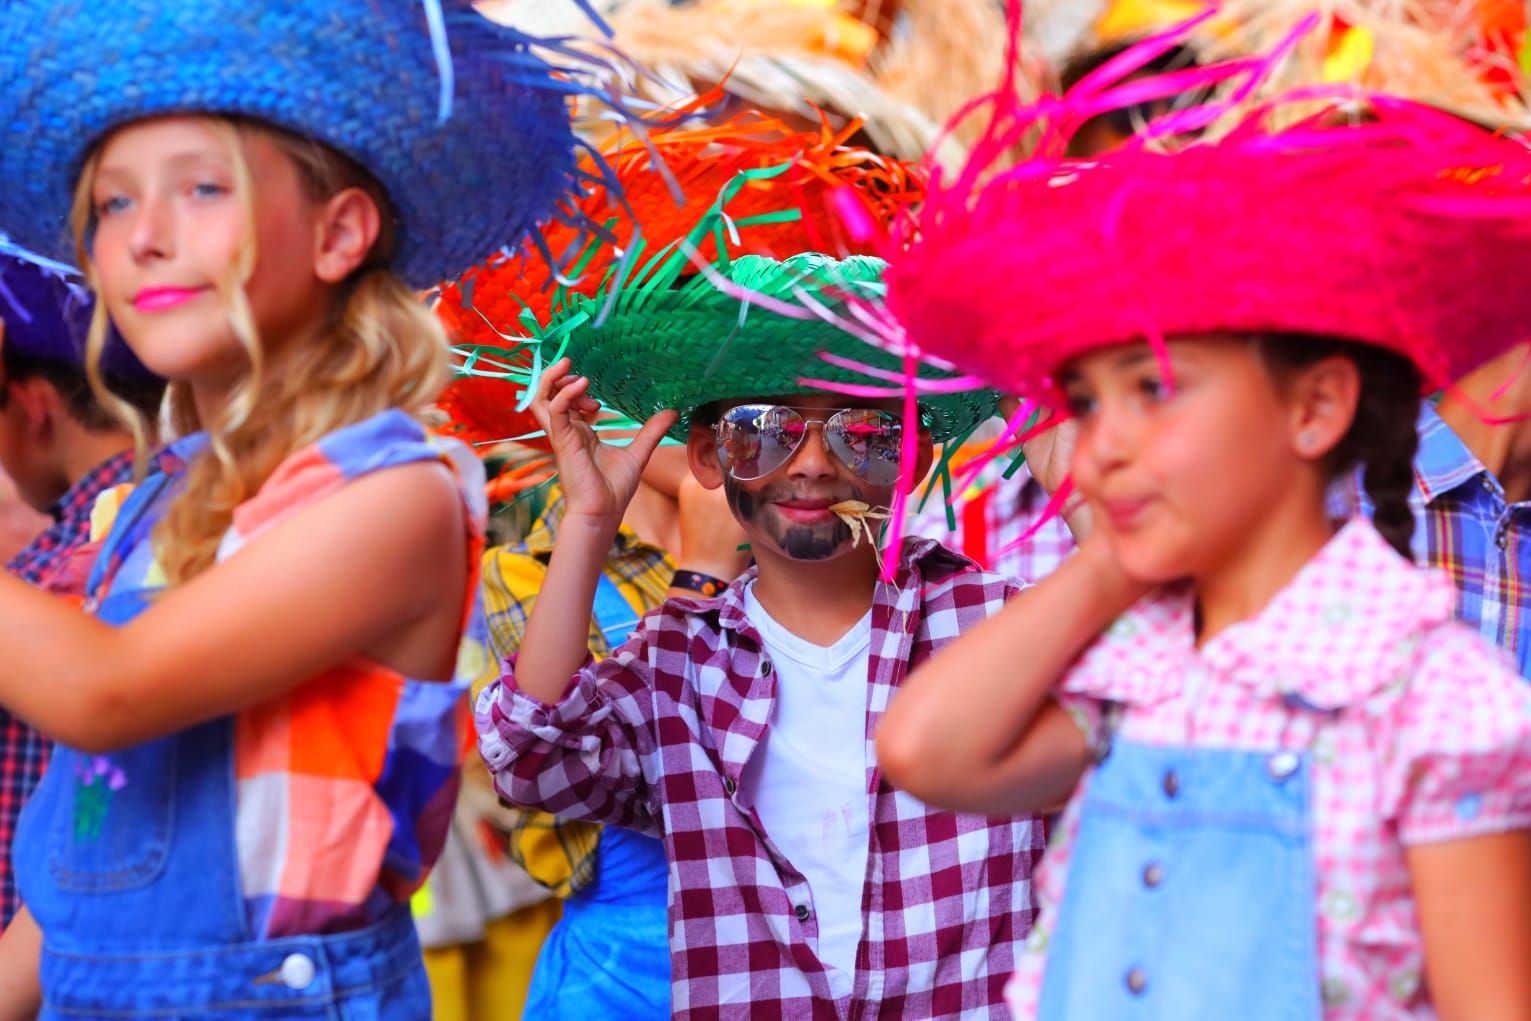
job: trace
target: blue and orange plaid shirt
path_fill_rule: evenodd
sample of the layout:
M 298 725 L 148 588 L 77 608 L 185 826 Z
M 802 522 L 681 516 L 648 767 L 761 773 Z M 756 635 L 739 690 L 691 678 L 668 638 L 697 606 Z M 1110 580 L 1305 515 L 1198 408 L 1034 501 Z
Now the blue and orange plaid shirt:
M 1498 479 L 1473 455 L 1427 401 L 1419 419 L 1420 446 L 1415 460 L 1416 488 L 1413 498 L 1416 520 L 1413 544 L 1418 561 L 1446 572 L 1459 590 L 1457 616 L 1476 628 L 1486 640 L 1508 652 L 1522 676 L 1531 680 L 1531 641 L 1525 631 L 1531 623 L 1531 516 L 1531 501 L 1508 503 Z
M 81 599 L 90 564 L 77 564 L 91 537 L 91 515 L 100 494 L 131 480 L 134 460 L 131 451 L 110 458 L 78 480 L 49 511 L 55 521 L 5 565 L 7 573 L 67 598 Z M 20 906 L 10 862 L 10 850 L 18 816 L 27 797 L 39 782 L 47 765 L 48 743 L 40 734 L 0 709 L 0 925 L 7 925 Z

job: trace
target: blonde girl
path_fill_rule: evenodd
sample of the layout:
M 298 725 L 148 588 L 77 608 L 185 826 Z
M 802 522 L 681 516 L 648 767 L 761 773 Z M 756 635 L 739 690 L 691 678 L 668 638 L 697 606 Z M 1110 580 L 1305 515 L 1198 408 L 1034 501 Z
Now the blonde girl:
M 458 662 L 473 598 L 483 521 L 476 462 L 464 447 L 432 438 L 422 423 L 449 370 L 443 336 L 412 290 L 457 272 L 546 216 L 575 180 L 563 89 L 520 35 L 434 3 L 184 4 L 23 1 L 0 12 L 0 90 L 5 121 L 30 140 L 1 154 L 0 228 L 24 245 L 59 253 L 69 217 L 77 258 L 99 297 L 89 348 L 98 358 L 109 317 L 142 361 L 172 382 L 168 412 L 180 438 L 152 459 L 145 479 L 97 514 L 102 538 L 86 617 L 11 582 L 0 586 L 0 703 L 58 741 L 55 758 L 22 819 L 15 857 L 26 909 L 0 942 L 0 1016 L 427 1017 L 430 1002 L 407 902 L 440 852 L 454 797 L 465 719 Z

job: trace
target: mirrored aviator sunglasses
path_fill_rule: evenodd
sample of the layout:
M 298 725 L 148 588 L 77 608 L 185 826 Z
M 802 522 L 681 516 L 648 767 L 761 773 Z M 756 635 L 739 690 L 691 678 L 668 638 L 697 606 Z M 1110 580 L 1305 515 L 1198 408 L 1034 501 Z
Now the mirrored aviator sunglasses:
M 876 487 L 892 485 L 898 481 L 903 424 L 898 416 L 880 409 L 852 408 L 836 411 L 826 419 L 804 417 L 819 412 L 773 404 L 744 404 L 725 409 L 714 430 L 720 465 L 737 481 L 753 481 L 769 475 L 787 463 L 801 446 L 815 421 L 821 424 L 826 447 L 847 469 Z

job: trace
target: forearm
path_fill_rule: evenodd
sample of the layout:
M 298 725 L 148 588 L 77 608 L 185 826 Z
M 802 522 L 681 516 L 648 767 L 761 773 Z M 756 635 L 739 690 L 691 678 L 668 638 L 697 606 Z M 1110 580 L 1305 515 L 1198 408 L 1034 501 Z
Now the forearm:
M 599 577 L 614 540 L 618 527 L 565 518 L 561 525 L 547 571 L 531 613 L 516 663 L 514 678 L 517 690 L 538 701 L 550 704 L 558 701 L 587 657 L 590 621 Z
M 28 1021 L 37 1015 L 41 1001 L 39 975 L 42 935 L 30 913 L 23 906 L 0 938 L 0 1021 Z
M 1053 686 L 1097 635 L 1141 594 L 1140 587 L 1124 578 L 1104 551 L 1088 545 L 1040 584 L 1016 597 L 1005 609 L 955 641 L 910 676 L 890 706 L 877 735 L 878 758 L 894 783 L 934 800 L 969 785 L 1023 780 L 1028 773 L 1037 773 L 1039 795 L 1057 785 L 1042 775 L 1080 761 L 1084 740 L 1071 741 L 1062 727 L 1032 728 L 1049 701 Z
M 114 629 L 81 611 L 79 607 L 43 592 L 12 577 L 0 573 L 0 706 L 50 737 L 70 743 L 71 729 L 91 717 L 102 693 L 109 664 L 121 668 L 115 646 L 118 636 Z
M 1406 848 L 1406 856 L 1425 945 L 1426 973 L 1436 1009 L 1442 1021 L 1531 1021 L 1531 833 L 1521 831 Z

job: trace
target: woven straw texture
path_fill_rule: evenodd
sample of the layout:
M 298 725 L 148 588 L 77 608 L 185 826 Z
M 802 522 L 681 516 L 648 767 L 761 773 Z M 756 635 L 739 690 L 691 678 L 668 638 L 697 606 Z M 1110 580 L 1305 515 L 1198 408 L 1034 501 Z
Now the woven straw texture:
M 577 297 L 556 314 L 544 333 L 544 344 L 557 343 L 572 360 L 576 372 L 589 376 L 592 396 L 640 421 L 665 408 L 678 411 L 681 419 L 670 435 L 683 440 L 695 410 L 713 401 L 747 397 L 781 396 L 805 392 L 804 377 L 852 385 L 868 383 L 864 373 L 824 362 L 816 356 L 822 351 L 887 371 L 900 372 L 901 360 L 854 338 L 822 319 L 791 319 L 749 306 L 717 289 L 706 277 L 696 277 L 671 287 L 662 275 L 620 288 L 605 321 L 598 323 L 604 300 L 602 295 Z M 819 254 L 802 254 L 779 260 L 753 255 L 740 256 L 720 272 L 735 285 L 754 294 L 795 302 L 807 295 L 832 311 L 843 307 L 846 294 L 874 302 L 881 295 L 882 260 L 860 255 L 838 260 Z M 963 437 L 996 411 L 997 397 L 991 390 L 924 396 L 920 400 L 936 443 Z M 948 374 L 926 369 L 922 378 L 942 378 Z
M 1527 12 L 1524 0 L 1219 0 L 1218 4 L 1199 0 L 1026 0 L 1026 14 L 1033 34 L 1067 40 L 1053 52 L 1059 63 L 1077 54 L 1123 44 L 1170 28 L 1213 7 L 1217 13 L 1186 36 L 1186 43 L 1204 62 L 1266 54 L 1283 44 L 1306 18 L 1315 20 L 1312 29 L 1302 34 L 1250 98 L 1257 102 L 1309 85 L 1343 83 L 1451 110 L 1482 124 L 1531 131 L 1531 91 L 1528 87 Z M 1092 31 L 1081 25 L 1081 14 L 1096 16 Z
M 650 252 L 690 235 L 720 193 L 732 192 L 723 208 L 738 234 L 732 247 L 723 220 L 696 245 L 702 259 L 719 263 L 729 249 L 784 257 L 804 252 L 868 254 L 871 249 L 847 236 L 830 207 L 830 193 L 847 187 L 876 222 L 887 223 L 921 199 L 925 180 L 918 168 L 842 142 L 856 128 L 854 123 L 839 131 L 795 132 L 776 119 L 749 113 L 715 126 L 650 131 L 648 144 L 622 139 L 605 155 L 626 205 L 614 205 L 608 193 L 597 188 L 582 200 L 581 212 L 609 229 L 609 241 L 593 243 L 579 265 L 577 279 L 562 291 L 546 285 L 546 266 L 526 255 L 495 258 L 444 287 L 436 310 L 459 349 L 474 349 L 500 366 L 530 369 L 533 352 L 519 343 L 550 318 L 554 301 L 577 293 L 593 294 L 639 230 Z M 449 384 L 439 401 L 460 437 L 479 443 L 527 435 L 539 429 L 528 410 L 519 409 L 519 380 L 467 374 Z M 548 248 L 556 253 L 582 241 L 574 228 L 555 223 L 544 232 Z M 688 201 L 678 204 L 665 177 L 655 169 L 655 155 Z
M 3 347 L 9 352 L 31 358 L 84 368 L 85 362 L 85 342 L 94 302 L 82 279 L 62 265 L 38 260 L 34 255 L 15 248 L 0 235 L 0 321 L 3 325 Z M 127 381 L 147 381 L 155 378 L 133 354 L 114 330 L 108 336 L 101 365 L 106 377 Z
M 503 245 L 515 245 L 577 187 L 574 140 L 566 105 L 567 95 L 579 88 L 529 49 L 535 39 L 490 23 L 460 3 L 449 3 L 443 24 L 451 59 L 438 64 L 425 4 L 399 0 L 325 0 L 318 2 L 219 0 L 14 0 L 0 9 L 0 121 L 11 130 L 14 143 L 0 146 L 0 223 L 21 245 L 73 262 L 66 219 L 72 187 L 91 145 L 117 125 L 159 114 L 202 112 L 252 117 L 325 142 L 369 169 L 386 188 L 402 226 L 393 268 L 410 284 L 424 287 L 454 275 Z
M 1080 102 L 1110 102 L 1109 86 L 1097 80 L 1085 97 L 1065 96 L 1040 110 L 1001 100 L 990 138 L 961 176 L 928 192 L 916 243 L 890 258 L 887 305 L 917 347 L 1009 391 L 1056 402 L 1051 379 L 1064 362 L 1085 352 L 1136 339 L 1228 333 L 1289 332 L 1332 336 L 1380 345 L 1412 359 L 1431 382 L 1442 385 L 1531 337 L 1531 290 L 1523 282 L 1531 258 L 1531 152 L 1432 107 L 1372 96 L 1369 121 L 1358 125 L 1333 113 L 1276 132 L 1258 115 L 1214 143 L 1194 143 L 1160 153 L 1135 144 L 1089 162 L 1041 158 L 988 177 L 984 157 L 1002 152 L 1008 135 L 1034 129 L 1038 120 L 1078 125 Z M 1141 78 L 1130 85 L 1135 97 L 1154 82 Z M 1172 115 L 1188 125 L 1195 112 Z

